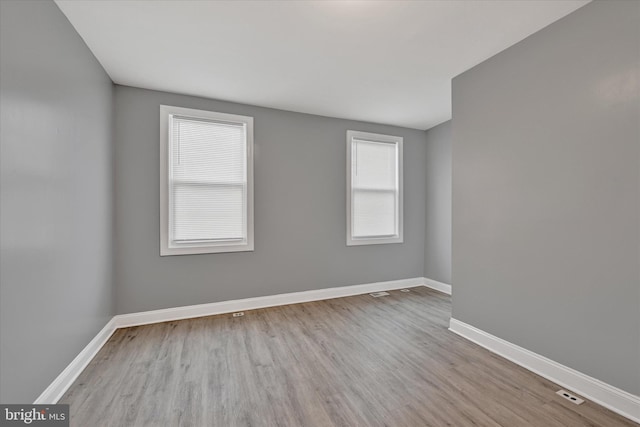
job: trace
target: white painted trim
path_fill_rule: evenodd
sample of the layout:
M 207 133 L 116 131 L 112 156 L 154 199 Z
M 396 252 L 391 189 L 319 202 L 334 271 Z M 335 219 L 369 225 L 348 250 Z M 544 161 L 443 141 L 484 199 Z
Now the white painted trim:
M 619 389 L 587 375 L 523 348 L 455 319 L 451 317 L 449 330 L 505 358 L 553 382 L 578 394 L 631 420 L 640 423 L 640 397 Z
M 424 286 L 444 293 L 448 295 L 452 295 L 452 289 L 451 285 L 440 282 L 427 278 L 423 278 L 424 282 Z
M 80 374 L 87 366 L 115 331 L 117 329 L 113 317 L 103 328 L 58 376 L 42 393 L 35 401 L 34 404 L 55 404 L 63 395 Z
M 258 309 L 263 308 L 343 297 L 404 288 L 423 285 L 423 278 L 415 278 L 330 288 L 266 296 L 204 304 L 119 315 L 113 317 L 117 328 L 121 328 L 184 319 Z

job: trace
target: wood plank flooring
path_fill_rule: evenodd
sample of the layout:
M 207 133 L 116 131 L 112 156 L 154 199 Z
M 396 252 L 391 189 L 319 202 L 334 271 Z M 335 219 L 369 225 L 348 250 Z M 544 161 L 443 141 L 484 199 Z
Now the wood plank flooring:
M 578 407 L 556 395 L 558 386 L 448 331 L 451 297 L 424 287 L 415 287 L 408 294 L 392 290 L 387 297 L 375 298 L 365 295 L 251 311 L 239 318 L 221 315 L 122 329 L 116 332 L 61 400 L 71 405 L 71 425 L 81 427 L 124 426 L 221 426 L 388 426 L 392 427 L 443 426 L 529 426 L 552 427 L 594 426 L 610 427 L 639 425 L 588 401 Z

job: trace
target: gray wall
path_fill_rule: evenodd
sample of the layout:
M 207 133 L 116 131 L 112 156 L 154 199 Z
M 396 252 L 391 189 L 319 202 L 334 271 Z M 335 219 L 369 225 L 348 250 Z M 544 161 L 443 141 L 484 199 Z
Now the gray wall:
M 451 285 L 451 244 L 452 222 L 451 216 L 452 178 L 452 148 L 451 121 L 446 122 L 428 130 L 426 136 L 426 150 L 427 150 L 425 167 L 426 177 L 426 215 L 424 277 Z
M 116 261 L 117 313 L 124 313 L 323 288 L 422 276 L 424 259 L 425 172 L 424 165 L 425 153 L 424 132 L 236 104 L 128 87 L 116 86 Z M 253 116 L 255 120 L 255 252 L 159 257 L 159 108 L 160 104 L 202 109 Z M 346 247 L 346 176 L 346 133 L 349 129 L 397 135 L 405 138 L 404 152 L 405 230 L 403 244 Z
M 454 79 L 453 91 L 453 317 L 634 394 L 640 394 L 640 128 L 640 1 L 595 1 Z
M 112 259 L 112 191 L 113 187 L 111 135 L 112 123 L 112 83 L 66 18 L 52 1 L 4 1 L 0 1 L 0 247 L 0 402 L 29 403 L 37 397 L 108 321 L 113 312 Z

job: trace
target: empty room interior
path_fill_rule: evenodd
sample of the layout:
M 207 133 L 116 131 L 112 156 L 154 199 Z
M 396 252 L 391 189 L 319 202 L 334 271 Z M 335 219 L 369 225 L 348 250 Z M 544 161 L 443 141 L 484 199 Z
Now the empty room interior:
M 231 1 L 187 0 L 0 0 L 0 425 L 143 426 L 450 426 L 627 427 L 640 425 L 640 0 Z

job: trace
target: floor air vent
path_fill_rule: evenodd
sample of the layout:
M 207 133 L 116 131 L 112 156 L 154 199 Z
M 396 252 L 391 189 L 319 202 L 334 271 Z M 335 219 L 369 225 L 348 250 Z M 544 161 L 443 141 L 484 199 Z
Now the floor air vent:
M 369 295 L 376 298 L 378 297 L 387 296 L 390 294 L 387 292 L 381 291 L 383 292 L 378 292 L 370 293 Z
M 564 390 L 559 390 L 555 393 L 557 394 L 573 403 L 577 405 L 584 403 L 584 400 L 579 398 L 576 396 Z

